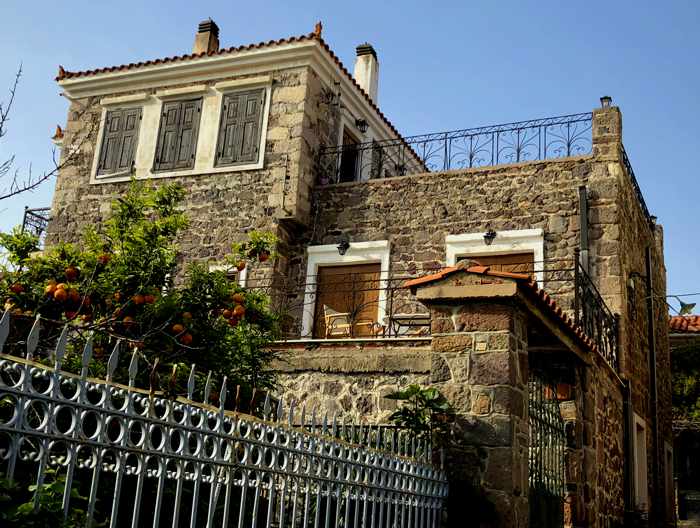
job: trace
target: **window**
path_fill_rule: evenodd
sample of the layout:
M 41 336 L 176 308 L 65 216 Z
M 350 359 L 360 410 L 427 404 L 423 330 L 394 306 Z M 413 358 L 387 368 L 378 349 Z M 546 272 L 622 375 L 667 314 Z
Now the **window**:
M 634 434 L 633 438 L 634 446 L 634 471 L 635 493 L 635 505 L 638 510 L 647 510 L 648 506 L 648 489 L 647 466 L 646 427 L 644 420 L 636 414 L 634 414 Z
M 194 167 L 197 141 L 201 112 L 202 98 L 190 100 L 165 102 L 162 110 L 154 163 L 154 171 L 159 171 L 185 169 L 190 169 Z
M 260 145 L 265 97 L 265 89 L 258 89 L 225 94 L 222 100 L 222 106 L 215 165 L 220 166 L 254 163 L 258 162 L 260 153 Z
M 379 306 L 379 281 L 382 264 L 378 263 L 319 267 L 316 278 L 316 297 L 313 338 L 339 337 L 364 337 L 373 335 Z
M 519 253 L 493 255 L 471 256 L 459 256 L 457 260 L 472 259 L 477 261 L 484 266 L 489 266 L 494 271 L 502 271 L 516 273 L 534 274 L 534 254 L 531 252 Z
M 350 182 L 359 180 L 358 160 L 359 156 L 358 146 L 359 142 L 355 137 L 351 135 L 345 126 L 343 132 L 342 151 L 340 165 L 339 182 Z
M 97 175 L 113 175 L 117 173 L 130 173 L 133 167 L 141 118 L 141 108 L 125 108 L 107 111 L 104 126 L 99 160 L 97 170 Z

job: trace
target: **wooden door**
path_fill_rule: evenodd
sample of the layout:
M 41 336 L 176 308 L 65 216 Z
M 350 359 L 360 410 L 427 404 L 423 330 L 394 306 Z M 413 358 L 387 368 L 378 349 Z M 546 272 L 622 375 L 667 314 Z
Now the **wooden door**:
M 377 323 L 379 294 L 380 264 L 363 264 L 340 266 L 329 266 L 319 267 L 318 274 L 315 278 L 316 286 L 316 297 L 313 338 L 325 338 L 324 304 L 336 312 L 347 313 L 352 326 L 349 332 L 352 337 L 363 337 L 372 335 L 370 325 L 360 323 L 371 321 Z
M 485 266 L 489 266 L 492 271 L 502 271 L 516 273 L 521 273 L 531 275 L 534 273 L 534 254 L 531 252 L 522 252 L 524 253 L 499 254 L 480 256 L 464 256 L 459 258 L 459 260 L 468 259 L 474 260 Z

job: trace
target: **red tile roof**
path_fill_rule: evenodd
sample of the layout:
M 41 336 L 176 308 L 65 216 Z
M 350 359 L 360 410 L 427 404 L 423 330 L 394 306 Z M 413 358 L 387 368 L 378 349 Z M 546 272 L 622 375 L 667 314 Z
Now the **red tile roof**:
M 497 279 L 501 278 L 515 280 L 520 288 L 537 304 L 561 322 L 566 330 L 573 335 L 584 348 L 593 352 L 598 352 L 597 346 L 593 340 L 585 334 L 582 328 L 576 324 L 574 320 L 559 307 L 556 302 L 546 291 L 539 287 L 536 281 L 526 274 L 490 270 L 489 266 L 474 265 L 467 267 L 461 267 L 457 266 L 444 268 L 433 274 L 404 282 L 403 287 L 413 288 L 443 279 L 459 271 L 475 274 Z
M 349 79 L 389 128 L 400 138 L 403 137 L 365 91 L 361 87 L 321 36 L 318 24 L 313 32 L 308 34 L 246 45 L 223 48 L 216 51 L 193 54 L 187 54 L 114 66 L 74 72 L 68 71 L 59 65 L 59 69 L 56 81 L 86 77 L 106 73 L 139 69 L 144 67 L 179 62 L 195 60 L 206 57 L 226 55 L 256 49 L 278 46 L 288 44 L 312 41 L 317 41 L 339 68 L 344 75 Z M 410 152 L 416 153 L 409 146 Z
M 669 324 L 671 332 L 680 333 L 700 333 L 700 315 L 690 315 L 686 316 L 674 316 L 670 318 Z

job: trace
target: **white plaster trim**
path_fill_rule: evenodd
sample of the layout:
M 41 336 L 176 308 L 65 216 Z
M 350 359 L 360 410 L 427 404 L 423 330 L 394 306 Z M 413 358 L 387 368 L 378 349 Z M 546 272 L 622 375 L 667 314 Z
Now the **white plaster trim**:
M 259 148 L 259 158 L 257 162 L 248 164 L 216 167 L 215 162 L 223 95 L 223 91 L 211 90 L 203 91 L 199 133 L 195 156 L 195 163 L 193 169 L 162 172 L 153 172 L 153 168 L 163 101 L 159 98 L 148 98 L 143 103 L 136 101 L 129 106 L 142 105 L 142 114 L 135 157 L 133 176 L 137 179 L 153 179 L 173 177 L 180 177 L 239 172 L 264 168 L 265 148 L 271 99 L 271 82 L 265 86 L 265 102 Z M 91 184 L 111 183 L 128 181 L 133 177 L 131 173 L 97 175 L 97 169 L 102 142 L 106 113 L 107 109 L 103 109 L 91 171 Z
M 150 96 L 146 93 L 142 93 L 136 94 L 109 97 L 105 97 L 100 100 L 100 106 L 107 106 L 120 105 L 130 103 L 141 102 L 147 100 Z
M 248 265 L 241 271 L 237 271 L 238 275 L 238 283 L 242 288 L 246 288 L 248 269 Z M 224 264 L 215 264 L 209 263 L 207 268 L 211 271 L 226 271 L 231 270 L 232 266 Z
M 221 91 L 235 89 L 241 87 L 255 86 L 259 85 L 270 84 L 272 80 L 271 74 L 268 75 L 231 80 L 218 82 L 213 85 L 214 88 Z
M 174 88 L 158 90 L 155 93 L 156 97 L 160 98 L 160 99 L 173 97 L 177 97 L 185 95 L 197 95 L 205 93 L 208 90 L 208 86 L 204 84 L 196 85 L 178 88 Z
M 457 262 L 458 257 L 472 257 L 478 260 L 478 256 L 501 255 L 528 252 L 533 252 L 536 272 L 535 276 L 537 281 L 542 285 L 544 278 L 543 268 L 544 258 L 544 231 L 540 228 L 535 229 L 511 230 L 498 231 L 496 237 L 490 246 L 484 242 L 484 232 L 452 235 L 447 235 L 445 239 L 446 251 L 446 262 L 448 266 L 454 266 Z
M 646 441 L 647 432 L 646 423 L 637 413 L 633 413 L 633 437 L 634 459 L 634 473 L 633 477 L 635 492 L 635 504 L 636 508 L 646 511 L 649 505 L 648 486 L 648 476 L 647 457 L 648 455 Z M 637 441 L 637 428 L 638 424 L 642 428 L 644 437 L 644 445 L 640 446 Z M 641 478 L 644 482 L 640 482 L 640 464 L 644 464 Z
M 313 325 L 316 296 L 316 278 L 319 266 L 345 265 L 371 263 L 380 263 L 379 300 L 378 298 L 377 322 L 382 323 L 386 313 L 387 300 L 386 295 L 389 275 L 390 255 L 390 245 L 388 240 L 381 241 L 351 242 L 350 246 L 345 255 L 339 255 L 336 244 L 312 246 L 307 247 L 307 257 L 306 286 L 304 300 L 304 309 L 302 317 L 302 338 L 311 339 L 313 334 Z

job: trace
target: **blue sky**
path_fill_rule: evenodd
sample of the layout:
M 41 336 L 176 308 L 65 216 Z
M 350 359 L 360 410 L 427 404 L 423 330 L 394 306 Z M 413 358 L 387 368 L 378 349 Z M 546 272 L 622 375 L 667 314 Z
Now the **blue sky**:
M 69 2 L 0 0 L 0 90 L 7 89 L 20 62 L 25 69 L 7 137 L 0 141 L 0 160 L 15 153 L 19 169 L 45 170 L 51 163 L 51 135 L 56 124 L 65 124 L 67 105 L 53 79 L 60 64 L 71 71 L 190 52 L 197 22 L 210 16 L 220 25 L 222 47 L 311 32 L 317 19 L 324 21 L 324 37 L 348 67 L 352 66 L 355 45 L 369 40 L 377 49 L 380 61 L 380 106 L 403 134 L 414 134 L 586 111 L 597 107 L 599 95 L 609 94 L 622 109 L 624 142 L 650 209 L 664 226 L 670 293 L 700 293 L 700 248 L 698 244 L 700 181 L 698 175 L 700 104 L 698 85 L 700 78 L 700 3 L 694 0 L 574 2 L 525 0 L 431 2 L 395 1 L 261 1 L 255 2 L 163 0 L 159 2 L 76 0 Z M 0 230 L 20 222 L 23 206 L 49 206 L 54 182 L 50 182 L 35 193 L 0 203 Z

